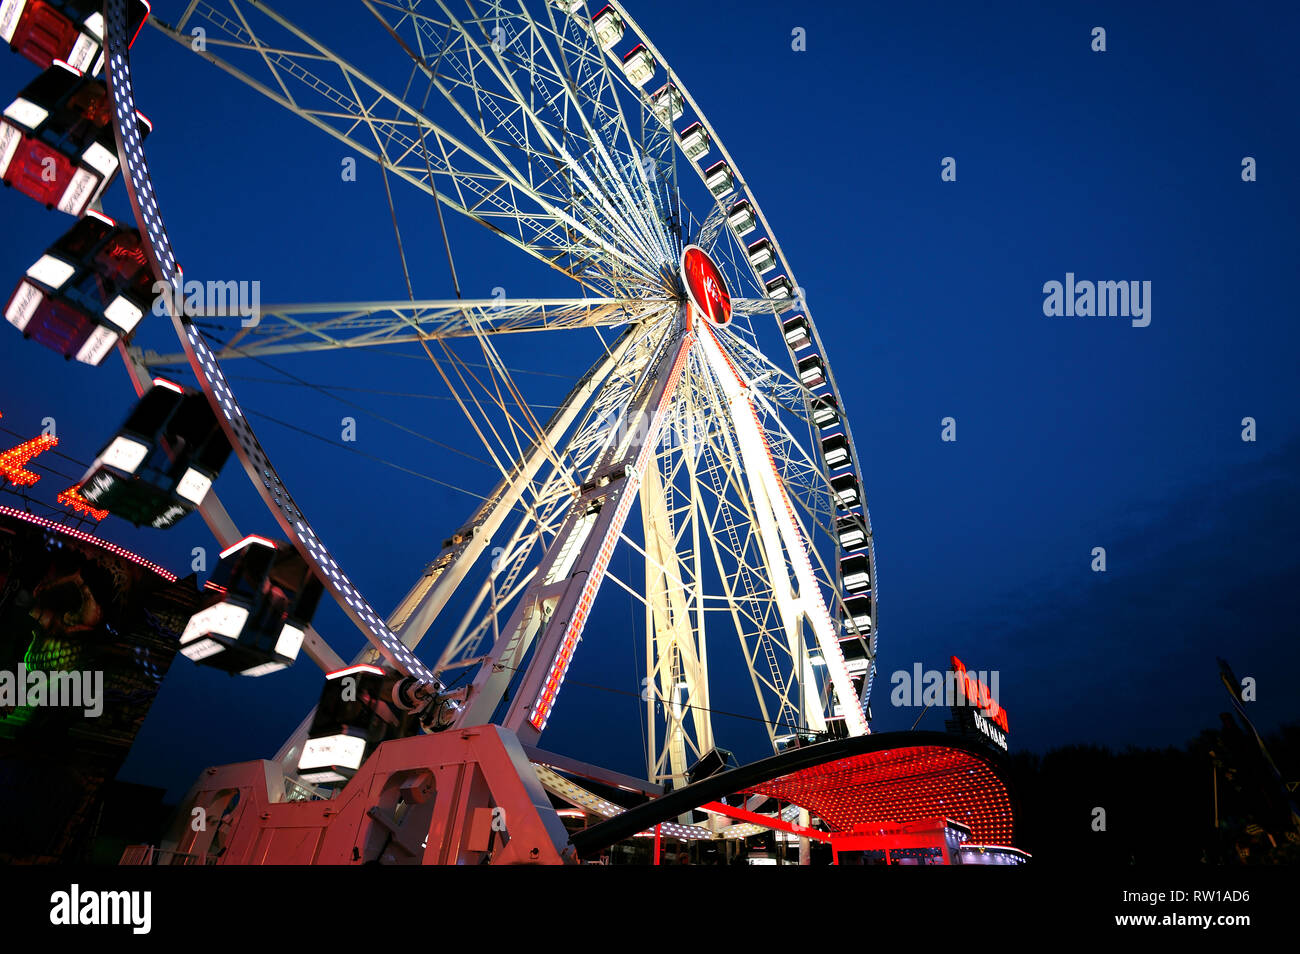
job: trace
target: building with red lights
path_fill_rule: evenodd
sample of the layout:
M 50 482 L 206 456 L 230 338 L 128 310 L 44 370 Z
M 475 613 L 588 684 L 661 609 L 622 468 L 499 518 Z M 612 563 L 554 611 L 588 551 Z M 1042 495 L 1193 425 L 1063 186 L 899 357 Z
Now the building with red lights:
M 1021 864 L 1028 856 L 1014 848 L 1017 806 L 1004 755 L 986 745 L 958 736 L 934 732 L 877 733 L 791 749 L 764 760 L 714 775 L 625 811 L 572 835 L 572 842 L 583 857 L 596 857 L 621 841 L 651 834 L 691 840 L 693 826 L 710 833 L 722 822 L 739 823 L 828 846 L 832 863 L 869 864 Z M 694 813 L 698 826 L 681 825 L 681 816 Z

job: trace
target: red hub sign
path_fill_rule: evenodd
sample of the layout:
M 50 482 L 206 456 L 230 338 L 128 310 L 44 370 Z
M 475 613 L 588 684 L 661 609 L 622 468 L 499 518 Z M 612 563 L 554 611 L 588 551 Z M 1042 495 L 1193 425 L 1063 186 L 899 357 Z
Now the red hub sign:
M 682 277 L 689 299 L 699 313 L 716 324 L 725 324 L 731 320 L 731 298 L 722 273 L 702 249 L 694 245 L 689 245 L 683 250 L 681 266 Z

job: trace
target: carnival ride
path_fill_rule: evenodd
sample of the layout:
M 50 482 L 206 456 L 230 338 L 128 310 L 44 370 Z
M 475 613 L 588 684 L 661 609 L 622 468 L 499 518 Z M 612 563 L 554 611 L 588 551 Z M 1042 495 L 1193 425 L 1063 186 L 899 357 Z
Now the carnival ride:
M 804 291 L 743 172 L 678 74 L 620 3 L 592 10 L 581 0 L 506 3 L 360 0 L 356 30 L 380 31 L 409 74 L 405 90 L 393 89 L 261 0 L 187 1 L 171 23 L 129 0 L 3 0 L 0 35 L 46 71 L 3 113 L 0 172 L 34 199 L 80 219 L 27 273 L 5 307 L 9 324 L 58 352 L 95 365 L 116 347 L 142 404 L 96 459 L 81 490 L 90 502 L 138 523 L 165 527 L 197 509 L 224 551 L 180 645 L 191 660 L 249 676 L 267 675 L 305 655 L 327 674 L 320 704 L 273 760 L 210 770 L 186 802 L 219 822 L 198 832 L 181 823 L 170 842 L 178 856 L 244 861 L 562 861 L 576 856 L 551 798 L 612 819 L 624 810 L 580 785 L 582 776 L 656 798 L 727 774 L 711 718 L 709 641 L 736 640 L 774 758 L 820 743 L 866 751 L 877 643 L 875 550 L 858 444 Z M 446 247 L 454 299 L 417 300 L 397 231 L 408 299 L 263 306 L 255 322 L 227 314 L 193 316 L 147 156 L 130 51 L 146 22 L 149 41 L 168 38 L 380 168 L 395 228 L 398 196 L 431 202 Z M 386 617 L 365 597 L 288 488 L 312 471 L 272 462 L 227 371 L 235 362 L 402 347 L 426 358 L 494 464 L 498 477 Z M 645 781 L 557 757 L 539 747 L 584 634 L 598 593 L 613 582 L 645 607 Z M 576 297 L 462 298 L 444 209 L 486 227 L 512 257 L 535 260 L 574 283 Z M 503 336 L 570 334 L 589 329 L 595 363 L 568 369 L 573 387 L 548 417 L 533 409 L 499 350 Z M 278 527 L 279 540 L 239 533 L 212 487 L 230 449 Z M 683 838 L 752 833 L 759 788 L 776 765 L 744 805 L 697 825 L 685 803 L 652 825 L 674 824 Z M 350 663 L 311 625 L 318 598 L 331 598 L 368 642 Z M 165 354 L 136 346 L 133 336 L 154 303 L 141 299 L 142 278 L 152 278 L 181 350 Z M 105 217 L 98 201 L 120 169 L 136 227 Z M 639 588 L 610 571 L 615 548 L 629 549 L 645 574 Z M 199 387 L 189 390 L 154 375 L 184 362 Z M 49 159 L 74 180 L 61 195 L 40 174 Z M 792 804 L 774 823 L 808 827 L 807 808 Z M 443 642 L 437 654 L 416 652 L 430 633 Z M 455 346 L 474 346 L 482 362 L 470 365 Z M 901 820 L 929 817 L 932 801 Z

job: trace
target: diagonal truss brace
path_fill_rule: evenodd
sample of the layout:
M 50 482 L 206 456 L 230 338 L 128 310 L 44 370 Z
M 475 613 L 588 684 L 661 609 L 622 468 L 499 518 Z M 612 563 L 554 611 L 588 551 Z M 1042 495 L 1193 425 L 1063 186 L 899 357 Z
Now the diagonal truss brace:
M 489 721 L 534 642 L 538 644 L 502 723 L 529 745 L 536 742 L 547 723 L 618 539 L 640 488 L 641 476 L 652 462 L 665 418 L 695 336 L 685 329 L 671 336 L 654 369 L 630 404 L 634 423 L 596 462 L 569 509 L 558 537 L 548 550 L 535 577 L 475 677 L 458 725 L 468 726 Z

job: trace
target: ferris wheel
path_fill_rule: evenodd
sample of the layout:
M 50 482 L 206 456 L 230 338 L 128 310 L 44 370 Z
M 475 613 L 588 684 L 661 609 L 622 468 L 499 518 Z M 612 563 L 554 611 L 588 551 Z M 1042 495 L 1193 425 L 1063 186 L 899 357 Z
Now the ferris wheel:
M 646 770 L 651 782 L 684 781 L 691 765 L 715 750 L 710 681 L 747 678 L 774 750 L 799 737 L 867 734 L 876 651 L 876 567 L 860 452 L 805 294 L 753 191 L 699 104 L 653 42 L 619 3 L 364 1 L 354 4 L 355 30 L 384 38 L 386 60 L 367 70 L 260 0 L 191 0 L 171 23 L 152 15 L 142 39 L 171 38 L 194 54 L 380 168 L 396 227 L 395 203 L 423 203 L 446 244 L 454 299 L 416 299 L 403 252 L 408 298 L 264 306 L 257 324 L 195 322 L 183 306 L 184 280 L 165 224 L 166 196 L 155 195 L 136 111 L 148 107 L 148 89 L 133 86 L 129 55 L 133 29 L 125 0 L 108 0 L 105 67 L 123 176 L 153 271 L 169 286 L 165 299 L 181 352 L 129 352 L 139 389 L 155 369 L 183 358 L 197 379 L 250 482 L 302 560 L 370 644 L 356 663 L 393 668 L 447 699 L 450 725 L 499 722 L 530 744 L 547 728 L 580 641 L 604 637 L 586 624 L 599 591 L 620 587 L 644 607 Z M 498 474 L 478 505 L 419 569 L 406 597 L 386 616 L 364 596 L 288 489 L 312 476 L 289 460 L 278 467 L 254 431 L 228 369 L 249 358 L 266 362 L 400 347 L 424 358 Z M 462 298 L 447 212 L 479 224 L 496 236 L 503 261 L 535 260 L 572 282 L 572 297 Z M 505 338 L 585 334 L 593 357 L 566 369 L 572 388 L 554 409 L 533 408 L 501 352 Z M 239 539 L 213 491 L 199 508 L 223 545 Z M 320 634 L 307 631 L 304 652 L 329 672 L 345 665 Z M 721 640 L 738 642 L 747 673 L 709 671 Z M 643 578 L 619 580 L 610 560 L 618 547 L 630 552 Z M 408 78 L 403 88 L 380 82 L 397 61 Z M 157 133 L 148 146 L 163 163 L 167 146 Z M 437 637 L 438 651 L 416 653 L 426 636 Z

